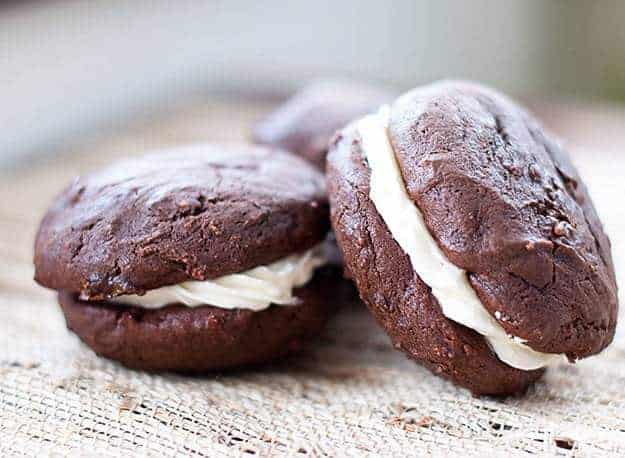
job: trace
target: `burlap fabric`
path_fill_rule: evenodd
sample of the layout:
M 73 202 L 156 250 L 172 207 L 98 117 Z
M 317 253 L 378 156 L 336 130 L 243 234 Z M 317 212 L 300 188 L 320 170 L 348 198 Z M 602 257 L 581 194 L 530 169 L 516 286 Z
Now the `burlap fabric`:
M 188 377 L 133 372 L 97 357 L 66 330 L 53 295 L 32 283 L 31 248 L 35 228 L 51 197 L 74 175 L 108 162 L 111 157 L 180 142 L 239 139 L 263 107 L 212 102 L 199 109 L 178 110 L 173 118 L 124 130 L 113 138 L 93 141 L 47 164 L 31 162 L 28 167 L 4 172 L 0 180 L 0 455 L 158 456 L 325 455 L 501 455 L 553 454 L 562 456 L 625 455 L 625 336 L 619 331 L 613 345 L 604 354 L 572 366 L 564 365 L 550 369 L 546 378 L 521 399 L 477 399 L 434 376 L 397 353 L 363 308 L 356 304 L 345 308 L 318 342 L 300 357 L 266 369 L 218 376 Z M 575 158 L 588 182 L 611 235 L 620 281 L 625 250 L 625 155 L 614 152 L 576 154 Z

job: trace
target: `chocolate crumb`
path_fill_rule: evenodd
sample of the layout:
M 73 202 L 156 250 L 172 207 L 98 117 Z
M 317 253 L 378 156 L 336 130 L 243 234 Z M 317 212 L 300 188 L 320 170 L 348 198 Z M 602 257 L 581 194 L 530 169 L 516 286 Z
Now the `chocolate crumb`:
M 553 228 L 553 232 L 556 236 L 561 237 L 563 236 L 566 237 L 570 236 L 573 230 L 573 229 L 570 224 L 565 221 L 559 221 L 559 222 L 555 224 Z

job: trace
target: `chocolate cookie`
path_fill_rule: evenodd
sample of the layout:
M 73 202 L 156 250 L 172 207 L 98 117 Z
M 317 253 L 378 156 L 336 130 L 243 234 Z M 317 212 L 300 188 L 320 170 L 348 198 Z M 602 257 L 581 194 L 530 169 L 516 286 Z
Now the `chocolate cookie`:
M 349 81 L 324 81 L 311 84 L 302 89 L 255 127 L 252 137 L 255 142 L 285 149 L 296 153 L 323 170 L 329 142 L 333 134 L 351 121 L 376 109 L 382 104 L 391 100 L 392 94 L 377 88 Z
M 165 369 L 186 372 L 196 372 L 233 368 L 270 361 L 298 352 L 307 341 L 319 334 L 337 301 L 336 292 L 336 274 L 323 267 L 307 285 L 293 292 L 300 302 L 294 306 L 272 306 L 261 311 L 241 309 L 228 310 L 210 306 L 192 308 L 181 305 L 174 305 L 154 310 L 105 302 L 80 301 L 73 293 L 63 292 L 59 293 L 59 301 L 69 328 L 99 355 L 118 361 L 128 367 L 145 370 L 158 370 Z
M 356 283 L 361 296 L 397 347 L 435 372 L 479 394 L 501 395 L 520 392 L 541 375 L 545 366 L 555 359 L 576 359 L 598 353 L 611 342 L 615 329 L 617 310 L 616 287 L 609 243 L 584 185 L 562 149 L 531 116 L 505 96 L 477 85 L 459 82 L 444 82 L 412 90 L 378 113 L 351 124 L 336 137 L 327 160 L 332 223 L 347 267 Z
M 56 200 L 43 219 L 35 243 L 35 281 L 57 291 L 69 327 L 97 352 L 135 368 L 201 371 L 264 362 L 291 352 L 320 330 L 331 308 L 327 294 L 333 277 L 325 273 L 322 243 L 329 229 L 328 208 L 322 175 L 302 160 L 285 152 L 245 145 L 198 145 L 121 161 L 101 171 L 75 180 Z
M 286 153 L 267 148 L 243 145 L 229 146 L 202 145 L 121 161 L 101 171 L 75 181 L 56 200 L 43 219 L 35 244 L 36 281 L 51 289 L 79 292 L 83 298 L 97 299 L 124 294 L 140 294 L 148 290 L 189 280 L 205 280 L 249 269 L 258 265 L 268 264 L 293 252 L 306 250 L 323 239 L 329 228 L 323 177 L 300 159 Z

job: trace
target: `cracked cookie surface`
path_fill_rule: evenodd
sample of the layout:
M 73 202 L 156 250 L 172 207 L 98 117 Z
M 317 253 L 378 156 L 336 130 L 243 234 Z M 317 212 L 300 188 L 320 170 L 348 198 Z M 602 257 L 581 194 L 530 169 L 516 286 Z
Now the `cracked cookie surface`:
M 469 273 L 469 278 L 483 304 L 509 334 L 519 337 L 535 350 L 548 353 L 564 353 L 572 359 L 600 352 L 612 339 L 616 322 L 616 285 L 609 243 L 584 184 L 561 146 L 547 135 L 535 119 L 505 96 L 475 84 L 448 81 L 406 94 L 393 105 L 389 129 L 389 134 L 409 196 L 420 210 L 428 228 L 449 260 Z
M 285 152 L 242 144 L 218 145 L 207 144 L 174 149 L 118 162 L 100 171 L 77 179 L 58 196 L 42 221 L 35 243 L 35 278 L 42 286 L 79 294 L 82 298 L 95 300 L 125 294 L 140 294 L 147 290 L 191 280 L 206 280 L 270 263 L 293 253 L 306 250 L 323 240 L 329 228 L 327 200 L 322 175 L 303 160 Z

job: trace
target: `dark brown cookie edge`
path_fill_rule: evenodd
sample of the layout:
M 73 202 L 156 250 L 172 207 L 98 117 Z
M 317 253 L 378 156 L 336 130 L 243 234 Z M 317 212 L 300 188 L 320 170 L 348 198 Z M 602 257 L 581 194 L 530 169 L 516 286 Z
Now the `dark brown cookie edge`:
M 340 302 L 341 280 L 336 268 L 320 268 L 310 282 L 294 292 L 301 302 L 294 306 L 273 306 L 258 312 L 238 309 L 229 310 L 211 306 L 193 308 L 177 305 L 153 310 L 104 302 L 79 301 L 73 293 L 59 292 L 59 302 L 69 328 L 98 355 L 117 361 L 129 368 L 152 371 L 172 371 L 196 373 L 230 369 L 271 362 L 301 350 L 306 343 L 318 335 Z

